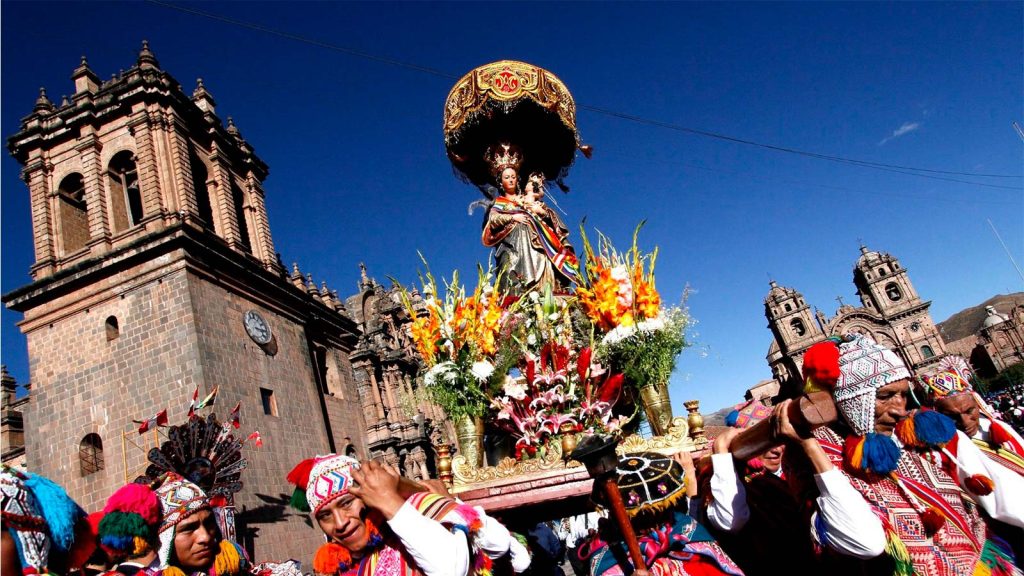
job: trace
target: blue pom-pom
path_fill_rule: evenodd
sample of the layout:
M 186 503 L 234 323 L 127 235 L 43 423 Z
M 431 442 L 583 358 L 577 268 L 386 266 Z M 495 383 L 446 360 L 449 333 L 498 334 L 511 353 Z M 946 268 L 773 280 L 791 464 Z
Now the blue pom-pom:
M 925 445 L 933 447 L 940 447 L 952 440 L 956 430 L 954 421 L 948 417 L 933 410 L 920 410 L 913 416 L 914 422 L 914 429 L 917 439 Z
M 104 546 L 113 550 L 125 552 L 132 550 L 134 547 L 134 537 L 129 535 L 104 535 L 100 537 L 100 543 Z
M 901 453 L 900 448 L 890 436 L 874 433 L 868 433 L 864 439 L 862 458 L 862 469 L 880 475 L 887 475 L 895 470 Z
M 67 494 L 60 486 L 48 479 L 35 474 L 26 474 L 25 486 L 34 494 L 38 502 L 49 529 L 52 543 L 60 552 L 65 553 L 69 551 L 74 539 L 74 529 L 77 521 L 85 516 L 84 512 Z
M 740 414 L 738 410 L 732 410 L 726 417 L 724 422 L 726 426 L 733 427 L 735 426 L 738 420 Z

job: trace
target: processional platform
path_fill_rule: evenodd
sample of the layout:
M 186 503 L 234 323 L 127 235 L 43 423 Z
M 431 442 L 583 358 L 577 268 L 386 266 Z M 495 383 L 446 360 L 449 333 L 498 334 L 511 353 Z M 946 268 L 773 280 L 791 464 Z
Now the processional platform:
M 451 459 L 452 493 L 467 504 L 481 507 L 506 521 L 529 520 L 534 522 L 571 516 L 587 512 L 593 508 L 590 502 L 593 480 L 581 463 L 565 458 L 560 442 L 550 443 L 544 457 L 517 461 L 513 458 L 505 458 L 494 466 L 474 467 L 460 454 Z M 668 455 L 687 450 L 696 456 L 708 449 L 708 441 L 704 435 L 701 417 L 694 406 L 689 418 L 697 425 L 691 426 L 686 417 L 674 417 L 666 434 L 647 438 L 636 435 L 626 437 L 615 449 L 619 455 L 636 452 L 655 452 Z

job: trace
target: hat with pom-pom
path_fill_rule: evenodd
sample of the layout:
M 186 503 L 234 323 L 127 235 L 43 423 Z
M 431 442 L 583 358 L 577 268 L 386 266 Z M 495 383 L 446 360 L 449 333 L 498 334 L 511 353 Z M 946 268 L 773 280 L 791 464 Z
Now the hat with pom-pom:
M 136 557 L 143 556 L 152 549 L 163 516 L 160 499 L 155 491 L 147 484 L 133 483 L 121 487 L 107 500 L 98 529 L 100 546 L 115 560 L 127 557 Z
M 358 460 L 344 455 L 328 454 L 305 460 L 297 465 L 287 476 L 288 481 L 297 487 L 291 501 L 292 506 L 303 511 L 309 511 L 314 515 L 326 504 L 348 493 L 353 483 L 352 471 L 359 468 Z
M 80 560 L 83 554 L 87 557 L 91 552 L 78 550 L 83 542 L 76 540 L 76 525 L 85 521 L 86 514 L 67 494 L 60 486 L 42 476 L 22 471 L 3 465 L 0 469 L 0 507 L 4 527 L 13 536 L 24 574 L 47 574 L 52 564 L 62 565 L 66 568 L 79 567 L 68 565 L 75 560 Z
M 167 473 L 162 478 L 160 483 L 155 489 L 155 493 L 160 502 L 162 516 L 158 531 L 158 535 L 160 546 L 158 554 L 161 568 L 169 567 L 175 533 L 175 527 L 182 521 L 193 514 L 202 510 L 211 508 L 210 500 L 204 491 L 195 484 L 176 473 Z
M 862 436 L 874 430 L 875 412 L 875 391 L 888 384 L 911 377 L 910 372 L 896 353 L 874 342 L 871 338 L 858 334 L 852 334 L 844 337 L 839 347 L 839 362 L 840 373 L 832 393 L 840 412 L 856 434 Z

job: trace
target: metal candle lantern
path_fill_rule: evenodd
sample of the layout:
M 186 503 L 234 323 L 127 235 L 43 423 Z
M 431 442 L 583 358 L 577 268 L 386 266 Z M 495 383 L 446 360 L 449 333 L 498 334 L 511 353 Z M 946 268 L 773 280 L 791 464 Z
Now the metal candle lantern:
M 589 474 L 594 480 L 595 490 L 601 491 L 607 500 L 613 518 L 623 536 L 635 569 L 633 573 L 636 576 L 649 576 L 644 559 L 639 547 L 638 541 L 618 489 L 616 474 L 618 459 L 615 449 L 619 441 L 612 437 L 592 435 L 584 438 L 573 452 L 571 458 L 584 464 Z

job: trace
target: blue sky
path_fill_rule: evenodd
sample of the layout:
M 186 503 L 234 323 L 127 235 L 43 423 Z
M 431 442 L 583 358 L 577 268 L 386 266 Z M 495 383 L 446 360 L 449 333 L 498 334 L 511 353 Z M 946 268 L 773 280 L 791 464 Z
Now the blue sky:
M 527 61 L 551 70 L 569 86 L 578 104 L 781 146 L 881 163 L 969 173 L 1021 175 L 1023 145 L 1010 123 L 1023 120 L 1022 3 L 854 3 L 436 4 L 240 3 L 188 3 L 193 8 L 314 40 L 459 76 L 478 65 L 505 57 Z M 762 308 L 769 277 L 803 292 L 808 302 L 832 316 L 838 296 L 855 303 L 852 272 L 859 241 L 899 257 L 937 321 L 999 293 L 1022 290 L 1024 286 L 985 220 L 990 217 L 1018 262 L 1024 260 L 1024 198 L 1021 178 L 943 177 L 1012 187 L 1002 189 L 880 171 L 731 143 L 613 117 L 585 109 L 577 116 L 582 138 L 596 149 L 592 160 L 579 159 L 568 180 L 573 191 L 557 198 L 571 226 L 583 219 L 624 245 L 637 222 L 648 220 L 640 239 L 645 248 L 660 246 L 658 288 L 672 302 L 690 285 L 695 346 L 681 356 L 671 389 L 678 414 L 685 399 L 698 398 L 707 411 L 737 402 L 747 388 L 770 375 L 764 358 L 771 340 Z M 271 170 L 264 187 L 276 250 L 344 295 L 354 292 L 362 260 L 377 279 L 415 280 L 421 250 L 435 272 L 469 271 L 489 256 L 479 242 L 481 212 L 467 217 L 467 205 L 480 194 L 453 177 L 443 149 L 440 114 L 452 80 L 145 2 L 91 3 L 3 2 L 1 126 L 5 137 L 15 133 L 43 85 L 54 102 L 74 90 L 69 77 L 83 53 L 102 79 L 133 65 L 142 39 L 148 39 L 161 65 L 190 92 L 201 76 L 222 118 L 231 117 Z M 2 291 L 26 285 L 33 256 L 27 191 L 12 157 L 0 160 Z M 16 327 L 19 314 L 2 311 L 2 359 L 19 381 L 28 379 L 25 341 Z

